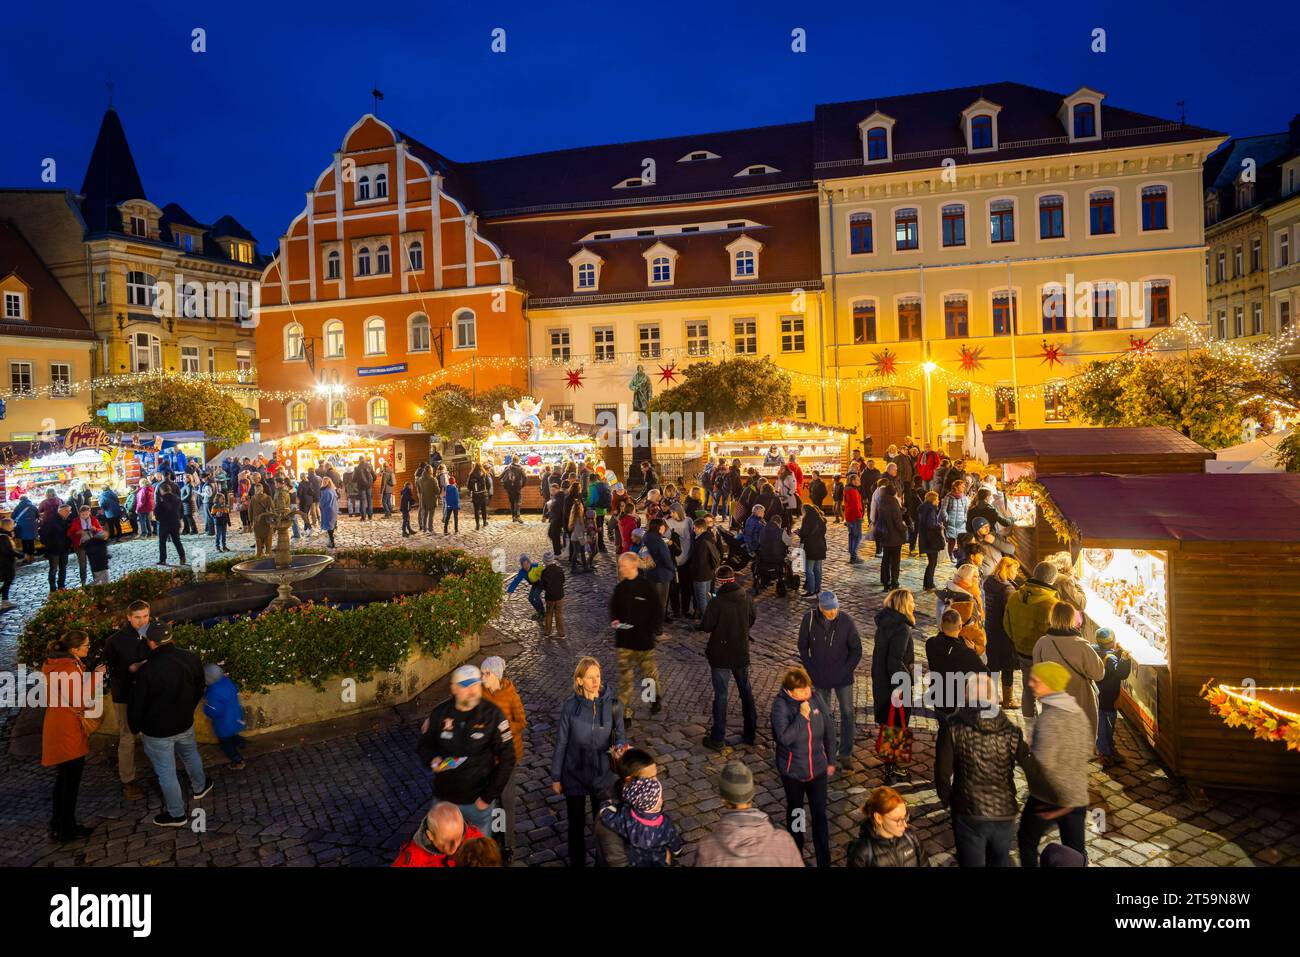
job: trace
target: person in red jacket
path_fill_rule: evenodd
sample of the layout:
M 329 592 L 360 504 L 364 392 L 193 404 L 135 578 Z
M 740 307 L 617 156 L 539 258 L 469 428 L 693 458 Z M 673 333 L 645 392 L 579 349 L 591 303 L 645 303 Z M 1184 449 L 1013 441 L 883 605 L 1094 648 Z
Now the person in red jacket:
M 916 472 L 923 481 L 927 490 L 935 490 L 935 474 L 942 460 L 940 454 L 933 449 L 932 443 L 926 441 L 925 449 L 916 460 Z
M 787 465 L 794 476 L 796 485 L 796 493 L 801 496 L 803 494 L 804 480 L 804 474 L 802 469 L 797 463 L 795 454 L 790 452 Z
M 447 802 L 439 802 L 431 808 L 412 837 L 401 849 L 391 867 L 456 867 L 455 856 L 465 843 L 485 836 L 476 828 L 465 821 L 457 805 Z
M 101 524 L 92 514 L 90 505 L 81 505 L 79 511 L 79 515 L 69 525 L 68 534 L 72 547 L 77 556 L 81 585 L 85 586 L 87 577 L 87 560 L 85 548 L 85 543 L 101 531 Z
M 860 478 L 856 472 L 850 471 L 847 477 L 847 482 L 844 494 L 844 517 L 848 532 L 849 564 L 860 564 L 863 560 L 856 555 L 862 536 L 862 523 L 864 512 L 860 486 Z

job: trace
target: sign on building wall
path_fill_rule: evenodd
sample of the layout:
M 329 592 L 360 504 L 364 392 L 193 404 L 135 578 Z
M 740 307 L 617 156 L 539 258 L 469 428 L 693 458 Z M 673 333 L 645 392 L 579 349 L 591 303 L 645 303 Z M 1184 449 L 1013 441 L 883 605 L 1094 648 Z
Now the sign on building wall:
M 358 376 L 366 376 L 387 375 L 406 372 L 408 367 L 407 363 L 398 363 L 383 366 L 369 367 L 360 367 L 356 370 Z

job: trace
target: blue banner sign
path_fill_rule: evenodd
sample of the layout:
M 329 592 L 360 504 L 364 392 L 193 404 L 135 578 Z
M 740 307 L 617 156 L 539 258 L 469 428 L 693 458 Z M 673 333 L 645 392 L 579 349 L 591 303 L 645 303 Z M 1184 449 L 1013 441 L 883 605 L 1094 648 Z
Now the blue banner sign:
M 357 376 L 368 376 L 387 375 L 406 372 L 408 367 L 406 363 L 398 363 L 389 365 L 372 367 L 359 367 L 357 370 Z
M 110 402 L 107 406 L 107 417 L 110 422 L 143 422 L 143 402 L 120 402 L 114 403 Z

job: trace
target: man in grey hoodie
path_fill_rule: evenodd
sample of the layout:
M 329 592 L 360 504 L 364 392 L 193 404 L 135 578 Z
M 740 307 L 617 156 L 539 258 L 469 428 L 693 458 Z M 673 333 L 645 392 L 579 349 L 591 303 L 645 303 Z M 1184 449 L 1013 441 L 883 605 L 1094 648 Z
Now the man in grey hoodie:
M 1055 661 L 1043 661 L 1034 665 L 1030 674 L 1030 685 L 1044 709 L 1035 724 L 1030 749 L 1032 758 L 1028 772 L 1029 796 L 1022 812 L 1017 838 L 1021 867 L 1037 867 L 1039 841 L 1054 822 L 1058 827 L 1061 843 L 1085 855 L 1085 813 L 1088 802 L 1088 763 L 1094 744 L 1087 717 L 1077 702 L 1066 690 L 1070 680 L 1069 670 Z
M 696 847 L 693 867 L 804 867 L 802 857 L 789 831 L 773 825 L 767 814 L 752 805 L 755 788 L 751 771 L 740 760 L 732 760 L 724 767 L 720 778 L 719 792 L 724 804 L 718 824 Z

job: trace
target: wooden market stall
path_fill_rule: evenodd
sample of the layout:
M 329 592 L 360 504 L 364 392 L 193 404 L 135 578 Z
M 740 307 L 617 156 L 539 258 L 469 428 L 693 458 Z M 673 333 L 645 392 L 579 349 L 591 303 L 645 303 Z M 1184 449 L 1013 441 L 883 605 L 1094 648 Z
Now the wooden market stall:
M 569 462 L 595 469 L 603 465 L 603 458 L 595 436 L 598 428 L 565 421 L 559 422 L 548 416 L 546 420 L 508 422 L 495 417 L 490 432 L 479 447 L 479 461 L 491 470 L 494 477 L 494 493 L 488 507 L 494 511 L 508 509 L 510 501 L 498 477 L 510 463 L 517 463 L 524 469 L 525 479 L 521 497 L 521 507 L 526 510 L 541 510 L 542 504 L 540 477 L 547 465 L 560 470 Z M 458 482 L 464 481 L 469 469 L 468 464 L 458 476 Z
M 813 471 L 819 471 L 827 477 L 846 472 L 850 461 L 852 429 L 792 419 L 773 419 L 748 422 L 710 431 L 703 436 L 702 464 L 724 458 L 730 463 L 739 458 L 742 474 L 753 466 L 764 477 L 773 478 L 792 453 L 805 476 L 805 490 Z
M 357 425 L 348 427 L 326 428 L 288 434 L 275 441 L 277 458 L 293 475 L 300 476 L 322 464 L 332 464 L 341 475 L 363 460 L 368 461 L 378 477 L 385 463 L 393 468 L 395 474 L 394 505 L 396 509 L 401 489 L 406 481 L 414 482 L 414 473 L 419 464 L 429 460 L 430 436 L 425 432 L 385 426 Z M 380 507 L 380 484 L 377 480 L 372 488 L 376 507 Z
M 988 465 L 1000 467 L 1010 517 L 1016 522 L 1011 537 L 1021 563 L 1031 569 L 1037 561 L 1059 549 L 1050 527 L 1043 521 L 1025 487 L 1041 476 L 1056 474 L 1106 473 L 1111 474 L 1204 473 L 1207 461 L 1213 460 L 1215 454 L 1172 429 L 1161 427 L 1138 427 L 1130 428 L 1100 428 L 1022 429 L 982 433 Z
M 1215 475 L 1186 473 L 1146 475 L 1040 475 L 1039 510 L 1067 541 L 1086 596 L 1087 637 L 1099 626 L 1110 627 L 1135 662 L 1120 707 L 1172 770 L 1195 784 L 1300 792 L 1300 758 L 1271 743 L 1254 743 L 1223 723 L 1201 697 L 1201 690 L 1211 678 L 1230 686 L 1291 687 L 1300 673 L 1300 644 L 1292 635 L 1300 594 L 1300 474 Z

